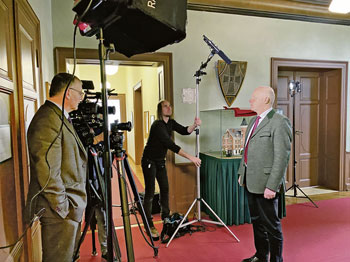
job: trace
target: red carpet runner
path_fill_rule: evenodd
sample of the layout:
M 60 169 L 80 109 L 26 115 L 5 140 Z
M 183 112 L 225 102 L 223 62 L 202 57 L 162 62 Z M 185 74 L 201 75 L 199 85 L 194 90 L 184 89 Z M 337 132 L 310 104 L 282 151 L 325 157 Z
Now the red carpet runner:
M 308 203 L 287 206 L 287 217 L 282 220 L 285 240 L 283 253 L 285 262 L 331 262 L 335 261 L 344 262 L 350 261 L 350 198 L 344 198 L 340 199 L 324 200 L 316 202 L 320 208 L 315 208 L 312 204 Z M 159 247 L 160 245 L 158 258 L 153 258 L 153 250 L 145 242 L 142 238 L 138 228 L 133 228 L 133 239 L 134 245 L 135 261 L 142 262 L 188 262 L 239 262 L 244 258 L 251 256 L 254 252 L 252 228 L 249 224 L 238 226 L 231 226 L 230 228 L 233 232 L 241 241 L 240 243 L 235 242 L 234 238 L 229 234 L 225 228 L 218 228 L 210 225 L 207 232 L 197 232 L 190 235 L 188 234 L 173 241 L 167 249 L 164 244 L 156 242 Z M 91 234 L 88 234 L 82 246 L 81 253 L 81 262 L 91 262 L 104 261 L 99 257 L 91 257 Z M 124 233 L 121 229 L 117 231 L 120 248 L 122 251 L 122 261 L 127 261 L 124 239 Z M 161 230 L 161 224 L 157 225 L 157 229 Z

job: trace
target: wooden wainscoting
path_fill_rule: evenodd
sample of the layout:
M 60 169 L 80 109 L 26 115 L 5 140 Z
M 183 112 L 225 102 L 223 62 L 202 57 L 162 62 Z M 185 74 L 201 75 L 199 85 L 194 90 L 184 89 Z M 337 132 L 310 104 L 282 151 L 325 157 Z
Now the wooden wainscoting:
M 169 180 L 170 190 L 169 200 L 170 202 L 170 211 L 175 212 L 185 213 L 188 209 L 194 200 L 197 196 L 196 175 L 196 167 L 191 163 L 186 163 L 182 164 L 175 164 L 170 168 L 167 167 Z M 197 206 L 191 210 L 191 215 L 195 211 Z

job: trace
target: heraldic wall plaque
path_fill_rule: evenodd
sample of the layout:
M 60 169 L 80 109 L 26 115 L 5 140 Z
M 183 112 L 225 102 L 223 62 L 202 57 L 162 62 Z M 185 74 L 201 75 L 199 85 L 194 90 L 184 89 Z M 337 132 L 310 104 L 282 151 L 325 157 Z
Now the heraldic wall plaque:
M 220 87 L 226 102 L 229 107 L 230 107 L 236 98 L 242 85 L 246 73 L 247 67 L 247 62 L 243 61 L 232 61 L 231 65 L 226 64 L 223 60 L 218 60 L 216 67 L 217 74 L 219 81 Z

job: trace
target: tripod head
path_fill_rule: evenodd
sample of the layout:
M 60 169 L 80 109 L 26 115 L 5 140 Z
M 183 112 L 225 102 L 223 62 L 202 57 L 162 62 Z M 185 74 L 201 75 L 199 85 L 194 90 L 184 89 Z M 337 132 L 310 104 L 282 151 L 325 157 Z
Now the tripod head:
M 300 93 L 301 91 L 301 83 L 298 81 L 290 80 L 288 84 L 288 86 L 291 97 L 294 97 L 296 93 Z
M 130 132 L 132 128 L 132 124 L 130 121 L 123 123 L 118 123 L 118 120 L 114 121 L 116 122 L 110 124 L 111 129 L 110 140 L 111 148 L 114 152 L 112 153 L 117 157 L 122 157 L 125 152 L 123 148 L 124 136 L 124 132 L 122 131 L 126 131 Z

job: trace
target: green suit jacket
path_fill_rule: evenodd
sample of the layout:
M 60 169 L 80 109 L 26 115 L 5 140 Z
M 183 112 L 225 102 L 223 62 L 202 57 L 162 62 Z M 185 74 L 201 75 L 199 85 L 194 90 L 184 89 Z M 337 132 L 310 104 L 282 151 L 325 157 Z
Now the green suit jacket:
M 51 208 L 54 212 L 48 212 L 43 216 L 52 214 L 63 219 L 67 217 L 80 223 L 85 208 L 87 199 L 85 189 L 87 156 L 86 151 L 71 123 L 64 116 L 64 121 L 62 131 L 57 138 L 61 124 L 61 119 L 62 111 L 53 103 L 46 101 L 44 105 L 40 107 L 30 124 L 27 135 L 30 164 L 30 182 L 25 213 L 25 218 L 27 222 L 33 217 L 33 213 L 43 208 Z M 42 188 L 43 190 L 38 196 L 34 197 Z
M 245 185 L 250 193 L 263 194 L 266 187 L 276 192 L 285 191 L 285 176 L 290 156 L 292 136 L 292 129 L 289 119 L 273 110 L 271 110 L 259 125 L 252 135 L 249 142 L 247 158 L 247 167 L 244 166 L 244 159 L 242 159 L 238 173 L 241 176 L 240 181 L 241 186 Z M 248 135 L 250 130 L 253 127 L 256 117 L 250 121 L 247 130 Z

